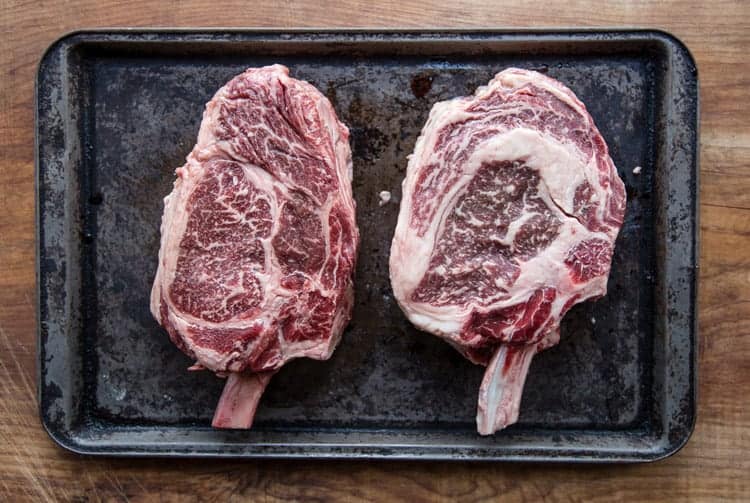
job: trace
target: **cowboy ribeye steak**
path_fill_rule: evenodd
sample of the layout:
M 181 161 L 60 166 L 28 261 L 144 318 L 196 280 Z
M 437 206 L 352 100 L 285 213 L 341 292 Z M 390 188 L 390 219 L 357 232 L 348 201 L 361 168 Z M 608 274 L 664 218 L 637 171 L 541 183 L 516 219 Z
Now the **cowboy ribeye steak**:
M 286 67 L 276 65 L 244 71 L 221 88 L 206 106 L 197 141 L 184 166 L 177 169 L 173 191 L 165 198 L 158 268 L 151 295 L 151 311 L 178 347 L 197 361 L 191 369 L 207 369 L 228 378 L 212 422 L 215 427 L 250 428 L 259 398 L 273 373 L 287 361 L 300 357 L 327 359 L 336 346 L 349 319 L 353 301 L 353 275 L 359 238 L 351 189 L 352 168 L 348 129 L 339 121 L 329 101 L 310 84 L 289 77 Z
M 511 68 L 500 73 L 486 86 L 480 87 L 473 95 L 435 104 L 408 164 L 399 217 L 391 249 L 390 268 L 393 291 L 403 311 L 417 327 L 442 337 L 473 362 L 487 366 L 479 397 L 477 423 L 479 433 L 488 435 L 516 421 L 525 377 L 534 353 L 558 343 L 560 320 L 574 304 L 605 295 L 615 239 L 622 224 L 626 201 L 624 188 L 602 138 L 586 108 L 566 86 L 539 73 Z

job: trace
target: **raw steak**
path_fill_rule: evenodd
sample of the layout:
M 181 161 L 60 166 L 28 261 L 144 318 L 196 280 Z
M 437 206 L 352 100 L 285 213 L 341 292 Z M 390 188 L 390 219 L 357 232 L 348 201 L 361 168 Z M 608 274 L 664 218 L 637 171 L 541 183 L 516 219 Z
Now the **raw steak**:
M 394 294 L 407 317 L 419 328 L 444 338 L 473 362 L 488 366 L 479 393 L 477 423 L 480 434 L 491 434 L 517 420 L 523 385 L 533 355 L 559 342 L 559 322 L 573 304 L 605 295 L 613 248 L 625 211 L 625 192 L 606 145 L 581 101 L 564 85 L 536 72 L 510 68 L 500 73 L 473 95 L 435 104 L 409 161 L 398 222 L 391 248 L 390 271 Z
M 289 77 L 286 67 L 277 65 L 245 71 L 222 87 L 207 105 L 196 143 L 184 166 L 179 168 L 172 193 L 165 198 L 158 268 L 151 295 L 151 312 L 167 331 L 172 341 L 197 362 L 191 369 L 208 369 L 228 379 L 213 420 L 214 427 L 250 428 L 258 401 L 272 375 L 286 362 L 297 357 L 329 359 L 349 319 L 353 301 L 353 275 L 359 238 L 351 189 L 352 167 L 347 128 L 339 121 L 329 101 L 312 85 Z

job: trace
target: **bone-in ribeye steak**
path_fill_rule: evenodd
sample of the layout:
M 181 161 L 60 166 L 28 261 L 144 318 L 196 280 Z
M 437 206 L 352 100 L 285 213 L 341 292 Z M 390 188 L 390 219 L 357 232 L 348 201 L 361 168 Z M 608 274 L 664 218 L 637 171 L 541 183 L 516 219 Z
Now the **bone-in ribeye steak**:
M 473 362 L 487 366 L 478 401 L 477 424 L 480 434 L 490 434 L 516 421 L 525 377 L 534 353 L 558 343 L 560 320 L 574 304 L 605 295 L 615 239 L 622 224 L 626 200 L 624 186 L 609 155 L 608 148 L 584 106 L 566 86 L 539 73 L 511 68 L 502 72 L 473 95 L 435 104 L 408 164 L 399 217 L 391 249 L 390 268 L 393 291 L 403 311 L 417 327 L 442 337 Z
M 215 427 L 250 428 L 259 399 L 273 373 L 291 359 L 301 357 L 327 359 L 336 346 L 349 319 L 353 301 L 353 276 L 359 237 L 351 188 L 352 168 L 347 128 L 339 121 L 329 101 L 310 84 L 289 77 L 286 67 L 277 65 L 247 70 L 223 86 L 206 106 L 196 144 L 183 167 L 178 168 L 173 191 L 165 199 L 158 268 L 151 295 L 151 312 L 168 332 L 172 342 L 197 361 L 193 369 L 206 368 L 228 378 L 212 423 Z

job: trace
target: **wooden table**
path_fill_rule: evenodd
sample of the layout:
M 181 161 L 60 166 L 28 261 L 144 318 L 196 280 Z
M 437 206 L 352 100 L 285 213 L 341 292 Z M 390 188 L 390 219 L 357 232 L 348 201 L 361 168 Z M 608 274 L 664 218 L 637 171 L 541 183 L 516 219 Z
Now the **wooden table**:
M 164 1 L 160 2 L 106 0 L 73 2 L 2 0 L 0 7 L 0 163 L 2 178 L 0 191 L 0 500 L 168 500 L 222 500 L 242 497 L 264 501 L 315 498 L 320 500 L 399 499 L 410 501 L 506 498 L 519 501 L 558 500 L 631 500 L 636 501 L 742 499 L 750 499 L 750 410 L 747 397 L 750 386 L 750 58 L 750 3 L 744 0 L 662 1 L 529 0 L 522 2 L 389 0 L 378 5 L 366 0 L 279 2 Z M 700 383 L 699 416 L 694 435 L 684 450 L 666 461 L 640 466 L 565 466 L 382 462 L 241 462 L 90 459 L 70 454 L 55 446 L 40 426 L 36 404 L 34 293 L 33 93 L 35 68 L 44 49 L 63 32 L 84 27 L 128 26 L 429 27 L 448 25 L 458 27 L 493 27 L 640 26 L 666 29 L 682 39 L 693 52 L 699 68 L 701 91 L 701 156 Z

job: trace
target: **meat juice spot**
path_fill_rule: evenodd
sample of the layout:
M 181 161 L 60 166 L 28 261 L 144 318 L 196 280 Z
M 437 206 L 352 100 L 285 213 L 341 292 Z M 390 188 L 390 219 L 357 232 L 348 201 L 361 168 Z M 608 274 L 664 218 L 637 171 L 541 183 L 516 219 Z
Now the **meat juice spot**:
M 93 205 L 101 205 L 103 202 L 103 196 L 101 192 L 96 192 L 90 196 L 89 199 L 89 203 Z
M 423 72 L 412 77 L 410 84 L 411 91 L 414 96 L 419 99 L 424 97 L 428 94 L 432 87 L 432 84 L 434 77 L 432 74 Z
M 325 94 L 328 99 L 333 105 L 337 105 L 337 94 L 335 82 L 329 81 L 327 85 Z

